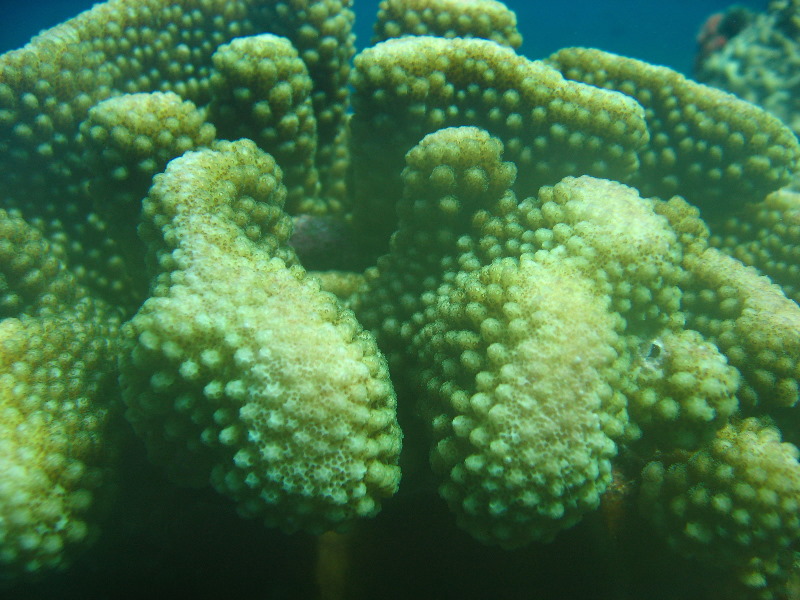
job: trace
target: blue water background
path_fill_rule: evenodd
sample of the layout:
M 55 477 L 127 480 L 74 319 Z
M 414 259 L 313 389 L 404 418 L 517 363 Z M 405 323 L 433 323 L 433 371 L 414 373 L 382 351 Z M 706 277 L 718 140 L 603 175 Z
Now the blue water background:
M 686 73 L 690 72 L 696 46 L 695 37 L 704 20 L 712 13 L 723 9 L 733 3 L 725 0 L 673 0 L 669 2 L 650 0 L 589 0 L 585 1 L 509 0 L 506 4 L 516 12 L 524 39 L 523 53 L 532 58 L 543 57 L 562 47 L 578 45 L 595 47 L 675 68 Z M 92 6 L 92 2 L 84 0 L 40 0 L 36 1 L 2 0 L 0 22 L 0 53 L 23 45 L 36 33 L 61 22 Z M 356 32 L 359 46 L 367 45 L 371 36 L 371 28 L 379 0 L 354 0 L 357 19 Z M 765 9 L 768 0 L 744 0 L 736 3 L 758 10 Z

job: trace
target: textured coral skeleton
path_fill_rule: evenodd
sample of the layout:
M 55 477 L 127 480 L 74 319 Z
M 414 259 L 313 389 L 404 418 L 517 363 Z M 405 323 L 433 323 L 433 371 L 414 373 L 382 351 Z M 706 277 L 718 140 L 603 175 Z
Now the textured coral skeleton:
M 481 542 L 508 550 L 546 543 L 624 495 L 623 521 L 638 510 L 677 555 L 698 559 L 730 580 L 732 598 L 784 598 L 798 576 L 794 558 L 800 541 L 797 411 L 800 347 L 796 244 L 799 197 L 789 188 L 800 150 L 792 131 L 763 109 L 666 69 L 593 49 L 567 48 L 540 62 L 520 55 L 514 14 L 495 0 L 386 0 L 377 18 L 375 45 L 355 55 L 350 4 L 338 1 L 111 0 L 0 57 L 0 573 L 7 583 L 65 568 L 98 537 L 103 505 L 114 502 L 113 487 L 122 411 L 150 456 L 177 484 L 210 485 L 234 503 L 239 514 L 281 529 L 321 534 L 376 515 L 400 489 L 401 413 L 409 457 L 424 438 L 440 494 L 460 527 Z M 292 219 L 331 219 L 355 235 L 360 256 L 349 271 L 308 272 L 291 243 Z

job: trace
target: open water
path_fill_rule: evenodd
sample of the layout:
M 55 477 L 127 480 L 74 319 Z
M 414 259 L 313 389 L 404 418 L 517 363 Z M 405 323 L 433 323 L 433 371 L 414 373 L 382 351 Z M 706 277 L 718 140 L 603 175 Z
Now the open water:
M 523 53 L 532 58 L 543 57 L 564 46 L 591 46 L 671 67 L 686 73 L 690 71 L 695 49 L 695 37 L 704 20 L 712 13 L 723 9 L 733 3 L 725 0 L 673 0 L 668 2 L 652 0 L 594 0 L 574 1 L 532 0 L 510 0 L 505 3 L 518 14 L 519 28 L 524 37 Z M 0 20 L 0 52 L 21 46 L 40 30 L 56 24 L 95 4 L 88 0 L 42 0 L 31 2 L 16 0 L 1 0 L 2 16 Z M 379 0 L 354 0 L 357 23 L 356 30 L 360 47 L 366 45 L 370 39 L 372 24 Z M 736 3 L 754 9 L 764 9 L 768 0 L 744 0 Z

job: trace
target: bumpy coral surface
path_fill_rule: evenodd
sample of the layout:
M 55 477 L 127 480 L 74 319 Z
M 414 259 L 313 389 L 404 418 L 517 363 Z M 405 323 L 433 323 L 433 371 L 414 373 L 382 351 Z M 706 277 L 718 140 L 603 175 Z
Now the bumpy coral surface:
M 566 80 L 558 71 L 539 61 L 530 60 L 497 43 L 477 38 L 458 38 L 450 40 L 428 36 L 392 38 L 357 55 L 353 80 L 355 88 L 353 122 L 356 216 L 368 234 L 390 233 L 395 225 L 372 202 L 396 200 L 399 195 L 399 177 L 404 154 L 426 134 L 448 126 L 471 125 L 484 128 L 505 142 L 507 157 L 518 165 L 517 187 L 522 195 L 533 193 L 541 185 L 554 183 L 568 174 L 588 174 L 620 180 L 627 179 L 638 167 L 637 151 L 645 144 L 648 134 L 641 105 L 620 94 Z
M 516 15 L 503 4 L 494 0 L 474 0 L 466 3 L 461 0 L 388 0 L 381 3 L 374 26 L 375 34 L 373 42 L 409 35 L 429 35 L 446 38 L 465 37 L 473 37 L 489 39 L 500 44 L 517 48 L 522 44 L 522 39 L 516 27 L 517 22 Z
M 216 488 L 237 500 L 239 511 L 292 531 L 301 528 L 323 531 L 355 516 L 374 516 L 381 498 L 395 493 L 399 479 L 400 433 L 395 420 L 395 399 L 385 363 L 370 335 L 363 332 L 351 312 L 343 308 L 298 266 L 290 269 L 281 258 L 288 231 L 288 220 L 279 208 L 286 194 L 274 161 L 245 140 L 177 158 L 157 180 L 144 202 L 147 229 L 158 230 L 151 246 L 162 272 L 156 276 L 152 294 L 125 330 L 132 344 L 121 360 L 121 381 L 130 421 L 145 439 L 153 459 L 165 463 L 176 478 L 202 482 L 210 477 Z
M 797 447 L 781 442 L 777 429 L 754 418 L 726 426 L 706 448 L 667 466 L 660 462 L 652 462 L 645 467 L 642 499 L 646 510 L 653 511 L 655 523 L 667 536 L 671 545 L 693 556 L 729 563 L 748 587 L 761 591 L 760 596 L 770 597 L 770 587 L 777 590 L 774 579 L 783 579 L 791 570 L 794 559 L 793 549 L 800 534 L 800 521 L 797 516 L 797 494 L 800 489 L 800 467 Z
M 179 572 L 181 561 L 192 564 L 176 595 L 196 586 L 197 572 L 233 573 L 220 590 L 269 577 L 251 596 L 286 595 L 298 570 L 309 580 L 309 542 L 238 524 L 231 510 L 286 532 L 318 533 L 315 575 L 320 597 L 541 597 L 789 599 L 800 581 L 797 508 L 800 333 L 797 194 L 785 187 L 795 176 L 800 147 L 789 127 L 755 105 L 666 69 L 594 49 L 567 48 L 539 62 L 520 55 L 515 15 L 495 0 L 384 0 L 375 25 L 375 45 L 354 56 L 350 2 L 343 1 L 110 0 L 0 57 L 0 575 L 24 592 L 31 579 L 74 564 L 66 578 L 92 574 L 85 596 L 98 591 L 98 560 L 143 547 L 139 560 L 110 560 L 115 570 Z M 791 2 L 775 2 L 784 33 L 796 27 Z M 90 549 L 106 509 L 112 512 L 97 549 Z
M 16 215 L 0 210 L 0 281 L 4 283 L 3 318 L 0 322 L 0 584 L 16 575 L 66 567 L 78 552 L 97 536 L 99 515 L 98 500 L 109 497 L 109 472 L 115 452 L 115 435 L 108 427 L 119 407 L 114 361 L 119 347 L 119 314 L 103 302 L 92 298 L 58 259 L 40 233 Z
M 549 58 L 567 77 L 630 95 L 645 107 L 650 140 L 641 154 L 641 168 L 634 182 L 646 193 L 666 197 L 676 193 L 709 211 L 721 209 L 736 210 L 739 203 L 760 201 L 766 193 L 787 179 L 798 156 L 798 141 L 777 118 L 768 118 L 757 108 L 733 96 L 698 84 L 669 69 L 591 49 L 563 49 Z
M 456 513 L 462 526 L 483 541 L 513 548 L 533 540 L 548 540 L 560 529 L 573 525 L 583 513 L 596 508 L 610 476 L 610 460 L 616 448 L 603 429 L 608 403 L 614 393 L 608 384 L 616 354 L 618 320 L 609 309 L 610 300 L 574 261 L 545 258 L 535 261 L 527 254 L 519 260 L 498 258 L 483 265 L 462 259 L 462 267 L 427 273 L 427 279 L 442 283 L 422 297 L 414 314 L 388 317 L 391 322 L 401 318 L 400 331 L 412 371 L 418 371 L 423 394 L 422 408 L 433 434 L 432 464 L 443 480 L 439 491 Z M 512 172 L 500 159 L 501 145 L 477 128 L 443 129 L 424 138 L 408 155 L 409 166 L 404 172 L 407 197 L 416 199 L 412 210 L 432 224 L 441 222 L 430 217 L 437 212 L 448 213 L 454 226 L 461 211 L 469 212 L 470 205 L 488 206 L 510 199 L 502 185 L 510 185 Z M 419 236 L 424 230 L 410 214 L 408 221 L 402 219 L 389 256 L 368 286 L 375 290 L 412 277 L 404 268 L 415 251 L 433 255 L 435 247 L 421 248 Z M 429 235 L 426 242 L 439 245 L 438 255 L 447 251 L 446 238 Z M 451 252 L 468 240 L 450 238 Z M 465 201 L 461 206 L 451 202 L 455 196 Z M 573 361 L 580 346 L 581 362 Z

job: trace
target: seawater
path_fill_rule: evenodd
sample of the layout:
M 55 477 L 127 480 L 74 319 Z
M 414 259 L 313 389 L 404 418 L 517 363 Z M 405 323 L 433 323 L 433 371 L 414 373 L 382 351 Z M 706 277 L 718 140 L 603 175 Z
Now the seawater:
M 532 58 L 544 57 L 564 46 L 589 46 L 668 66 L 688 74 L 691 69 L 695 48 L 695 37 L 705 19 L 714 12 L 723 10 L 734 2 L 723 0 L 674 0 L 667 2 L 652 0 L 587 0 L 575 1 L 531 0 L 509 0 L 504 3 L 517 13 L 521 32 L 525 40 L 521 52 Z M 0 20 L 0 53 L 21 46 L 42 29 L 51 27 L 94 5 L 91 0 L 42 0 L 30 2 L 4 0 L 0 5 L 3 14 Z M 354 0 L 357 41 L 360 48 L 368 45 L 379 0 Z M 764 10 L 768 0 L 741 0 L 735 3 L 756 10 Z

